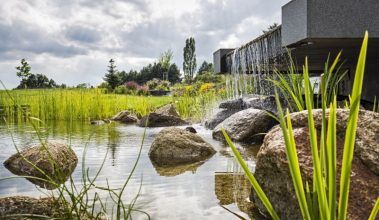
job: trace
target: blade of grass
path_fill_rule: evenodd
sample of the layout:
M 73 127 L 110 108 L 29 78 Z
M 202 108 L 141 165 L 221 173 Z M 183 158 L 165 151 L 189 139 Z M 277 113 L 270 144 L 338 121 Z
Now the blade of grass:
M 344 148 L 342 162 L 340 185 L 339 210 L 339 214 L 338 219 L 342 220 L 346 219 L 349 193 L 350 183 L 350 178 L 352 162 L 353 158 L 355 141 L 357 126 L 361 94 L 364 74 L 365 68 L 368 40 L 368 32 L 366 31 L 363 41 L 357 65 L 354 81 L 352 93 L 350 111 L 348 123 L 345 136 Z
M 244 171 L 247 177 L 254 189 L 260 199 L 273 219 L 275 220 L 279 220 L 279 216 L 278 216 L 269 200 L 257 181 L 251 172 L 246 163 L 232 142 L 225 130 L 223 128 L 221 129 L 227 143 L 231 148 L 238 162 Z

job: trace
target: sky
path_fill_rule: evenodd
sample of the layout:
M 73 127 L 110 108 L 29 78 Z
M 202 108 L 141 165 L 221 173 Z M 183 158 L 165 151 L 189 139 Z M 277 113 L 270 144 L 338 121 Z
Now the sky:
M 108 62 L 112 57 L 116 62 L 117 69 L 127 71 L 131 69 L 138 70 L 144 66 L 157 60 L 161 53 L 170 49 L 174 52 L 174 61 L 182 70 L 183 56 L 183 48 L 187 37 L 194 37 L 196 41 L 196 51 L 198 67 L 205 60 L 212 63 L 213 52 L 220 48 L 235 48 L 261 35 L 263 30 L 275 22 L 280 24 L 281 18 L 281 6 L 290 0 L 5 0 L 0 5 L 0 78 L 7 88 L 13 88 L 17 86 L 20 80 L 16 75 L 16 68 L 24 57 L 30 64 L 32 73 L 42 73 L 53 79 L 60 84 L 64 83 L 71 86 L 81 83 L 88 83 L 95 86 L 101 83 L 107 68 Z

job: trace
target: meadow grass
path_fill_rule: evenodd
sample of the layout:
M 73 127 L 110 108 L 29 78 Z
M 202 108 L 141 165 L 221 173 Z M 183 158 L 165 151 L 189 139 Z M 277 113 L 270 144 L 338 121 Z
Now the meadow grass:
M 141 116 L 146 115 L 157 108 L 169 103 L 175 103 L 179 113 L 183 118 L 194 121 L 198 121 L 203 118 L 207 109 L 214 103 L 222 97 L 214 91 L 206 92 L 193 95 L 184 95 L 179 97 L 165 96 L 140 96 L 111 94 L 107 94 L 101 89 L 38 89 L 34 90 L 0 90 L 0 115 L 6 117 L 9 121 L 22 118 L 26 111 L 30 115 L 44 121 L 49 120 L 72 121 L 86 121 L 110 118 L 122 110 L 128 110 Z
M 48 120 L 85 121 L 108 118 L 123 110 L 129 110 L 140 115 L 145 115 L 156 108 L 172 101 L 172 98 L 168 96 L 153 97 L 111 94 L 105 94 L 103 90 L 99 89 L 40 89 L 36 90 L 22 90 L 0 91 L 0 105 L 1 113 L 9 118 L 16 118 L 22 116 L 23 108 L 27 110 L 29 114 L 42 120 Z

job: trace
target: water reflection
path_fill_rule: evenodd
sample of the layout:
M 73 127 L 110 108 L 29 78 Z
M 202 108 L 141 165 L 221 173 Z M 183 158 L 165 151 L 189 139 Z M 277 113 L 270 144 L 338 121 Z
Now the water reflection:
M 146 130 L 145 140 L 142 146 L 142 154 L 136 170 L 127 186 L 124 198 L 126 202 L 133 198 L 140 187 L 141 177 L 143 177 L 143 184 L 141 194 L 137 202 L 136 207 L 149 213 L 153 219 L 232 219 L 236 218 L 231 213 L 220 207 L 218 180 L 215 176 L 215 172 L 231 172 L 236 165 L 234 159 L 230 155 L 230 150 L 221 143 L 212 139 L 211 131 L 205 129 L 199 125 L 193 125 L 200 136 L 214 147 L 217 152 L 213 157 L 206 161 L 172 168 L 157 167 L 152 164 L 148 156 L 148 152 L 156 134 L 162 129 L 160 128 L 151 128 Z M 52 140 L 63 140 L 70 144 L 77 155 L 79 160 L 77 167 L 73 174 L 74 181 L 80 183 L 82 172 L 81 166 L 84 147 L 87 146 L 86 165 L 90 170 L 90 174 L 94 174 L 100 166 L 104 157 L 108 153 L 103 169 L 98 179 L 98 185 L 105 186 L 108 180 L 110 185 L 114 188 L 121 187 L 130 172 L 141 144 L 145 128 L 141 128 L 131 125 L 113 124 L 97 126 L 79 122 L 72 123 L 66 122 L 50 121 L 40 127 L 43 137 Z M 5 161 L 8 157 L 16 152 L 10 133 L 14 136 L 15 144 L 21 148 L 33 145 L 38 142 L 34 129 L 30 124 L 25 123 L 9 124 L 9 132 L 5 124 L 0 124 L 0 162 Z M 44 195 L 42 191 L 24 179 L 14 179 L 0 182 L 0 197 L 21 195 L 38 197 Z M 249 218 L 240 204 L 235 202 L 228 205 L 229 209 L 245 217 Z M 0 178 L 8 177 L 13 175 L 0 164 Z M 252 170 L 255 164 L 253 157 L 248 156 L 248 164 Z M 145 219 L 145 216 L 136 214 L 133 219 Z
M 204 161 L 200 161 L 202 162 L 198 162 L 189 164 L 173 166 L 162 166 L 156 165 L 153 161 L 152 163 L 156 171 L 159 175 L 164 176 L 170 177 L 179 175 L 188 171 L 189 172 L 193 174 L 195 174 L 197 169 L 206 162 Z

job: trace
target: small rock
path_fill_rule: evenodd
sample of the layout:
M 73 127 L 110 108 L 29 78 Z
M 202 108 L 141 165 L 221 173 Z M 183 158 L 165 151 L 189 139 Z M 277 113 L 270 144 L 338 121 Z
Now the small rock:
M 106 123 L 102 120 L 93 120 L 95 121 L 90 121 L 90 124 L 93 125 L 102 125 Z
M 22 151 L 11 156 L 4 163 L 4 165 L 8 170 L 17 175 L 37 177 L 47 180 L 49 176 L 57 185 L 64 183 L 72 173 L 77 165 L 78 159 L 73 150 L 69 146 L 56 142 L 48 142 L 47 144 L 34 146 L 23 150 Z M 26 178 L 31 182 L 43 188 L 50 189 L 56 188 L 56 185 L 49 182 L 32 178 Z M 34 168 L 37 167 L 46 174 L 41 173 L 38 169 Z M 50 161 L 54 161 L 54 164 Z M 30 164 L 31 162 L 34 166 Z
M 172 116 L 180 118 L 180 116 L 177 111 L 174 105 L 172 104 L 168 104 L 164 106 L 159 108 L 153 112 L 158 114 Z
M 198 135 L 190 132 L 183 129 L 177 128 L 171 127 L 173 128 L 166 128 L 159 132 L 153 142 L 149 152 L 149 156 L 153 163 L 158 166 L 173 166 L 183 164 L 193 163 L 206 160 L 216 153 L 212 146 L 206 142 Z
M 56 201 L 52 198 L 41 198 L 39 199 L 30 197 L 22 196 L 15 196 L 11 197 L 0 198 L 0 219 L 25 219 L 21 217 L 11 217 L 8 215 L 19 215 L 26 214 L 33 215 L 31 214 L 37 215 L 41 215 L 49 217 L 55 217 L 59 213 L 59 209 L 60 205 L 58 205 Z
M 139 122 L 138 121 L 138 120 L 137 116 L 136 116 L 132 114 L 127 110 L 123 110 L 125 111 L 122 111 L 118 113 L 113 117 L 112 116 L 112 120 L 117 121 L 128 124 L 133 123 Z
M 151 113 L 147 116 L 142 117 L 138 124 L 141 127 L 161 127 L 178 126 L 190 124 L 180 118 L 174 116 L 164 115 L 155 113 Z
M 264 134 L 276 124 L 276 121 L 271 117 L 263 110 L 253 109 L 249 109 L 243 110 L 236 113 L 226 119 L 215 128 L 212 134 L 213 138 L 217 140 L 225 140 L 222 132 L 221 127 L 225 129 L 231 139 L 238 142 L 245 142 L 247 143 L 256 141 L 260 142 L 263 138 Z
M 193 133 L 197 133 L 196 129 L 192 127 L 186 127 L 185 130 L 190 132 Z

